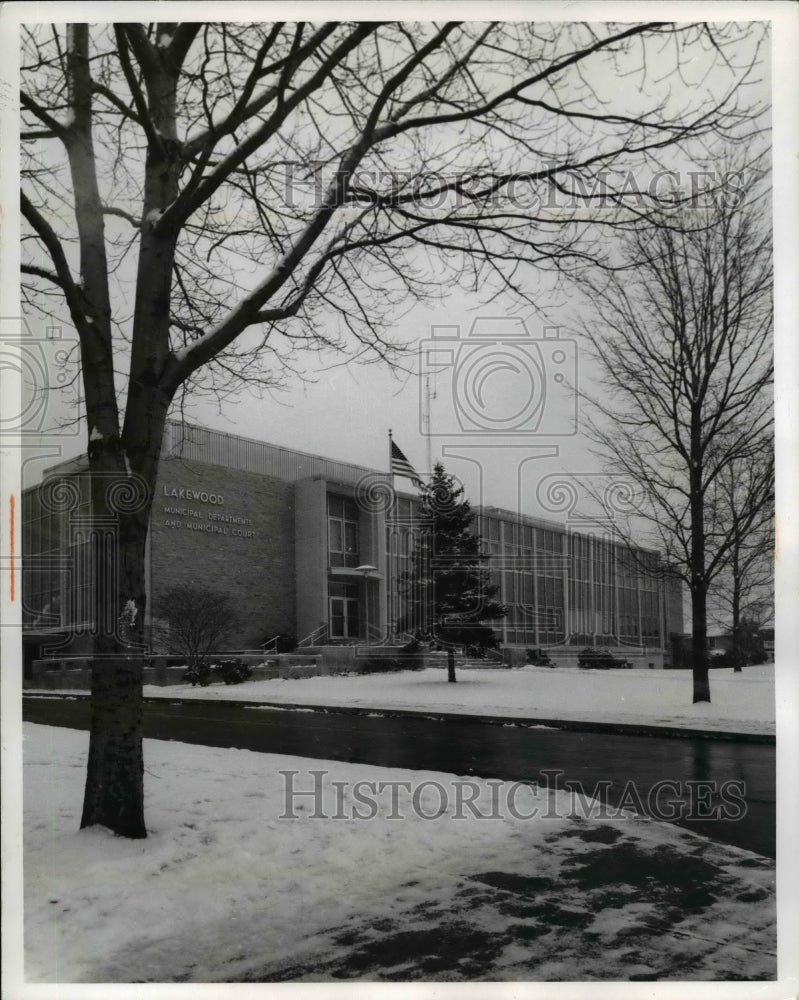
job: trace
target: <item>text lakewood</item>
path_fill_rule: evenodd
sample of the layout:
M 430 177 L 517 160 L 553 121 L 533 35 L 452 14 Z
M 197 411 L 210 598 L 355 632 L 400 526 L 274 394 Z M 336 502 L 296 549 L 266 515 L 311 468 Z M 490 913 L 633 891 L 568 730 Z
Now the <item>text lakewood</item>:
M 164 484 L 163 489 L 164 496 L 187 500 L 191 500 L 218 505 L 224 504 L 224 497 L 220 494 L 184 488 L 169 487 Z

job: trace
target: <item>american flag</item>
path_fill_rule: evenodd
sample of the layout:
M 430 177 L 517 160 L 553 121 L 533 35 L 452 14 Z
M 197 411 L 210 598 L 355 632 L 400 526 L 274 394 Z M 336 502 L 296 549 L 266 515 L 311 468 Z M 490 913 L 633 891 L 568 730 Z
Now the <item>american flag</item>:
M 422 483 L 414 469 L 404 454 L 392 439 L 390 443 L 391 445 L 391 474 L 409 478 L 417 488 L 422 488 Z

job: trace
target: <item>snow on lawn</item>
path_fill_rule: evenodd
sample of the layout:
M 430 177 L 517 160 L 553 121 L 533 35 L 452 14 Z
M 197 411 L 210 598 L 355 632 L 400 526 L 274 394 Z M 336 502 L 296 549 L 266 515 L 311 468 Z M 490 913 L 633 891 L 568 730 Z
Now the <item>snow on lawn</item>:
M 456 684 L 447 684 L 445 671 L 437 669 L 386 674 L 335 676 L 250 681 L 230 687 L 218 682 L 204 689 L 184 684 L 165 687 L 145 686 L 146 696 L 201 698 L 289 703 L 411 709 L 513 717 L 631 723 L 753 733 L 775 733 L 774 664 L 769 664 L 734 673 L 731 669 L 711 670 L 711 703 L 692 704 L 692 681 L 690 672 L 640 669 L 602 671 L 567 668 L 526 667 L 514 670 L 460 670 Z
M 101 828 L 77 831 L 89 735 L 81 732 L 26 723 L 24 727 L 24 799 L 26 974 L 28 982 L 201 982 L 361 980 L 481 980 L 772 979 L 776 975 L 773 861 L 660 823 L 626 817 L 605 821 L 571 815 L 569 799 L 517 786 L 516 819 L 507 812 L 510 784 L 462 778 L 480 792 L 474 807 L 485 819 L 457 817 L 456 776 L 372 767 L 145 740 L 147 841 L 126 841 Z M 296 770 L 295 788 L 311 789 L 310 769 L 325 770 L 321 811 L 344 819 L 313 819 L 314 798 L 294 799 L 295 819 L 282 818 L 287 800 L 281 770 Z M 358 802 L 354 781 L 414 781 L 417 799 L 396 784 L 376 793 L 362 785 Z M 373 820 L 355 819 L 353 809 L 369 814 L 364 800 L 378 802 Z M 536 806 L 559 817 L 523 818 Z M 345 782 L 338 805 L 333 781 Z

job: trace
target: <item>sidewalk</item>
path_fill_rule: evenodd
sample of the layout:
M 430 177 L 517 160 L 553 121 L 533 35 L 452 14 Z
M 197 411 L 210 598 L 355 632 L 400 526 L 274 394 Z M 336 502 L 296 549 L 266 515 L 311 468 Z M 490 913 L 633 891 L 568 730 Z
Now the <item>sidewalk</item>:
M 626 980 L 630 981 L 776 979 L 775 928 L 770 864 L 754 855 L 733 859 L 703 843 L 686 852 L 684 845 L 660 843 L 656 850 L 645 838 L 626 835 L 615 824 L 585 824 L 559 833 L 556 847 L 537 847 L 535 859 L 497 861 L 491 870 L 452 877 L 444 903 L 434 893 L 414 902 L 398 893 L 377 919 L 351 918 L 344 926 L 329 930 L 322 941 L 287 962 L 272 962 L 251 971 L 239 981 L 288 982 L 345 980 L 388 981 L 511 981 Z M 762 914 L 749 928 L 734 916 L 735 896 Z

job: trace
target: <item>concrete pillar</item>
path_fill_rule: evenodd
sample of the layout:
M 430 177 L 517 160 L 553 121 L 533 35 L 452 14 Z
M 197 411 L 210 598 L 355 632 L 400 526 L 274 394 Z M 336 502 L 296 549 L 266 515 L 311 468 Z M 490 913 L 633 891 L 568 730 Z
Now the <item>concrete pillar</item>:
M 323 478 L 298 481 L 295 487 L 295 532 L 297 640 L 301 641 L 328 620 L 328 591 L 327 586 L 328 564 L 327 539 L 327 483 Z

